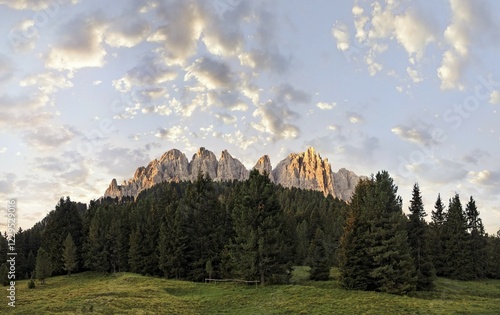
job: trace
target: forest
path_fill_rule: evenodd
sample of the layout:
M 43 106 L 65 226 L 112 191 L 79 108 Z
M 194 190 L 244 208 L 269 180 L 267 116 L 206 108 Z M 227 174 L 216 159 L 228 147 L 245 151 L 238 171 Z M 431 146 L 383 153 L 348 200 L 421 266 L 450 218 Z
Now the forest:
M 310 280 L 328 280 L 331 267 L 339 267 L 342 288 L 404 294 L 417 290 L 432 290 L 435 278 L 439 276 L 462 280 L 500 277 L 500 230 L 495 236 L 486 233 L 473 197 L 463 205 L 458 194 L 450 197 L 447 207 L 439 194 L 429 215 L 424 208 L 418 183 L 414 185 L 408 215 L 402 210 L 402 200 L 390 175 L 385 170 L 360 181 L 349 203 L 315 191 L 281 187 L 272 183 L 267 175 L 254 170 L 247 181 L 216 182 L 200 173 L 194 182 L 164 182 L 140 193 L 136 200 L 129 198 L 91 200 L 89 205 L 73 202 L 69 197 L 61 198 L 55 208 L 43 220 L 27 230 L 20 229 L 16 235 L 17 260 L 16 265 L 17 279 L 38 279 L 42 283 L 50 276 L 92 271 L 112 273 L 124 272 L 201 282 L 207 279 L 239 279 L 257 281 L 262 285 L 288 283 L 294 266 L 310 266 Z M 7 242 L 6 235 L 0 237 L 0 260 L 7 261 Z M 5 286 L 7 278 L 7 265 L 0 267 L 0 278 Z

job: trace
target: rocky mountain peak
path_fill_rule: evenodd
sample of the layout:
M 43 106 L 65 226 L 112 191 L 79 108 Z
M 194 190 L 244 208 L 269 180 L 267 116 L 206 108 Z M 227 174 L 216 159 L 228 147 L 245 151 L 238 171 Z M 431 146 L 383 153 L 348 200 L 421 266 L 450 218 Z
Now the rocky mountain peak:
M 118 185 L 116 179 L 112 180 L 103 197 L 120 198 L 124 196 L 131 196 L 136 197 L 143 190 L 165 181 L 174 181 L 195 180 L 200 172 L 207 174 L 215 181 L 244 180 L 248 178 L 249 172 L 241 162 L 233 157 L 227 150 L 222 150 L 219 161 L 213 152 L 201 147 L 193 156 L 191 162 L 186 158 L 185 154 L 175 148 L 166 152 L 161 157 L 150 162 L 146 167 L 142 166 L 135 171 L 133 178 L 124 181 L 122 185 Z M 353 172 L 342 168 L 337 173 L 333 173 L 328 159 L 324 159 L 312 146 L 304 152 L 290 154 L 273 169 L 268 155 L 261 156 L 253 168 L 262 173 L 267 172 L 272 181 L 285 187 L 296 187 L 321 191 L 326 195 L 330 194 L 344 200 L 349 200 L 353 193 L 356 185 L 360 178 Z

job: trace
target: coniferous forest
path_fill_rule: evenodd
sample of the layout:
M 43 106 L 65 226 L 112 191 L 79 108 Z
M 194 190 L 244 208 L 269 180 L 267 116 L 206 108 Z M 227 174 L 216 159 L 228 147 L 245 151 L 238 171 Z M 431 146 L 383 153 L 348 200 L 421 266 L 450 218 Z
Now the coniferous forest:
M 458 194 L 451 196 L 447 207 L 439 194 L 433 209 L 424 209 L 419 184 L 414 185 L 407 216 L 403 213 L 402 200 L 390 175 L 384 171 L 360 181 L 349 203 L 324 195 L 320 192 L 277 186 L 268 177 L 254 170 L 247 181 L 215 182 L 201 173 L 195 182 L 162 183 L 140 193 L 135 201 L 130 198 L 92 200 L 88 206 L 62 197 L 54 209 L 43 220 L 27 230 L 19 230 L 16 236 L 17 251 L 17 279 L 35 277 L 42 282 L 52 275 L 71 274 L 89 270 L 100 272 L 131 272 L 152 276 L 199 281 L 207 279 L 242 279 L 267 284 L 288 283 L 293 266 L 309 265 L 311 280 L 328 280 L 331 266 L 340 268 L 340 284 L 346 289 L 367 290 L 403 294 L 417 290 L 432 290 L 436 275 L 461 280 L 500 278 L 500 230 L 495 236 L 486 233 L 473 197 L 463 203 Z M 0 259 L 6 262 L 7 244 L 5 236 L 0 236 Z M 8 268 L 1 266 L 0 275 L 5 285 Z

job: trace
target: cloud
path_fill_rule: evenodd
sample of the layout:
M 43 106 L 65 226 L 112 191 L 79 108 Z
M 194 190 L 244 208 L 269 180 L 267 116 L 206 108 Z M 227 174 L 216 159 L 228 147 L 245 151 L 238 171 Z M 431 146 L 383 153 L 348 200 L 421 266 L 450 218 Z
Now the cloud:
M 246 52 L 242 52 L 239 56 L 239 60 L 241 65 L 249 67 L 255 70 L 264 71 L 270 71 L 279 74 L 283 74 L 287 72 L 290 68 L 291 58 L 287 58 L 279 52 L 257 49 L 253 49 Z
M 498 25 L 495 25 L 489 6 L 485 1 L 450 0 L 452 16 L 450 25 L 445 29 L 444 36 L 450 48 L 444 52 L 441 66 L 438 68 L 437 73 L 441 81 L 441 89 L 463 89 L 463 84 L 461 83 L 462 75 L 469 62 L 470 56 L 470 48 L 474 43 L 477 46 L 491 45 L 491 43 L 498 40 L 497 32 Z
M 414 69 L 410 68 L 412 67 L 407 67 L 407 71 L 408 75 L 413 82 L 414 83 L 418 83 L 423 81 L 423 79 L 421 74 L 418 70 Z
M 394 32 L 397 40 L 405 49 L 410 57 L 414 55 L 417 59 L 421 58 L 427 45 L 436 40 L 436 35 L 437 31 L 435 25 L 436 24 L 432 16 L 429 12 L 425 12 L 420 11 L 415 8 L 411 8 L 405 12 L 406 13 L 394 16 Z
M 210 10 L 205 10 L 206 18 L 206 25 L 203 31 L 203 35 L 202 39 L 209 52 L 215 55 L 221 55 L 226 57 L 238 55 L 243 49 L 245 41 L 245 35 L 241 27 L 241 22 L 250 20 L 252 11 L 249 2 L 245 1 L 240 1 L 234 8 L 226 10 L 223 15 L 211 14 L 209 16 Z
M 52 126 L 43 126 L 38 128 L 34 130 L 29 131 L 24 134 L 23 138 L 26 143 L 40 149 L 51 149 L 59 147 L 64 145 L 74 139 L 75 135 L 79 135 L 80 133 L 70 126 L 65 125 L 56 127 Z
M 336 22 L 332 28 L 332 35 L 337 42 L 337 48 L 341 51 L 345 51 L 349 49 L 350 45 L 350 36 L 348 26 L 345 24 L 340 22 Z
M 156 137 L 163 139 L 165 139 L 171 142 L 176 143 L 181 141 L 186 138 L 184 135 L 184 129 L 180 126 L 174 126 L 170 128 L 159 128 L 155 134 Z
M 160 2 L 157 11 L 159 21 L 165 21 L 166 23 L 160 26 L 148 37 L 148 41 L 159 43 L 163 46 L 163 50 L 167 64 L 173 64 L 184 65 L 187 60 L 197 52 L 197 43 L 206 24 L 206 18 L 204 12 L 203 4 L 195 1 L 174 1 L 168 3 Z
M 106 43 L 113 47 L 122 47 L 131 48 L 146 40 L 150 33 L 150 26 L 147 20 L 140 17 L 140 13 L 136 11 L 124 14 L 118 18 L 113 20 L 105 35 L 105 39 Z
M 496 171 L 484 170 L 483 171 L 475 172 L 472 171 L 468 173 L 470 180 L 471 183 L 484 186 L 491 186 L 498 187 L 500 184 L 500 172 Z
M 433 134 L 434 127 L 432 125 L 419 121 L 420 122 L 412 123 L 408 126 L 400 125 L 392 128 L 391 132 L 399 137 L 400 139 L 418 144 L 423 146 L 436 145 L 439 143 L 436 138 L 437 134 Z
M 6 152 L 7 151 L 7 147 L 0 147 L 0 154 L 2 154 Z
M 145 165 L 150 162 L 150 158 L 143 149 L 133 149 L 121 147 L 116 147 L 111 145 L 109 146 L 105 146 L 96 154 L 97 160 L 97 165 L 105 169 L 110 174 L 115 177 L 130 177 L 138 166 Z
M 450 183 L 464 179 L 468 173 L 461 163 L 456 162 L 449 160 L 443 159 L 439 159 L 428 163 L 417 163 L 411 164 L 406 166 L 408 170 L 412 171 L 416 175 L 432 183 L 439 184 L 445 184 Z
M 216 112 L 215 117 L 221 121 L 225 124 L 232 124 L 236 122 L 237 121 L 237 117 L 226 113 L 217 113 Z
M 58 70 L 68 70 L 72 71 L 88 67 L 102 67 L 105 62 L 106 51 L 102 45 L 103 39 L 103 34 L 106 27 L 104 20 L 100 14 L 95 14 L 91 16 L 85 16 L 81 15 L 76 17 L 60 27 L 57 43 L 51 48 L 45 59 L 46 67 Z
M 19 10 L 32 10 L 36 11 L 48 9 L 64 4 L 75 4 L 79 2 L 79 0 L 22 0 L 0 0 L 0 4 L 2 4 L 14 9 Z
M 297 113 L 291 110 L 285 105 L 279 105 L 272 101 L 268 101 L 268 102 L 258 107 L 251 116 L 261 119 L 259 123 L 252 122 L 251 124 L 253 128 L 261 132 L 270 134 L 273 141 L 284 139 L 292 139 L 296 138 L 300 135 L 300 131 L 299 127 L 289 122 L 291 120 L 298 117 Z
M 363 123 L 365 121 L 362 115 L 359 114 L 354 112 L 346 112 L 346 116 L 348 120 L 351 124 Z
M 46 72 L 44 73 L 29 75 L 23 78 L 18 84 L 23 87 L 28 86 L 32 86 L 36 87 L 39 91 L 45 95 L 51 95 L 61 89 L 66 89 L 72 87 L 73 83 L 70 81 L 63 75 L 59 73 L 51 72 Z
M 177 76 L 177 72 L 162 63 L 158 56 L 147 55 L 134 67 L 127 71 L 125 76 L 117 80 L 112 81 L 112 85 L 119 91 L 125 93 L 134 89 L 147 87 L 150 88 L 174 80 Z
M 0 54 L 0 84 L 5 84 L 9 81 L 10 81 L 14 74 L 15 69 L 14 64 L 14 63 L 10 58 L 3 54 Z
M 490 104 L 494 104 L 496 105 L 500 104 L 500 91 L 493 91 L 490 96 L 489 102 Z
M 26 52 L 31 51 L 35 48 L 39 35 L 38 28 L 36 27 L 35 20 L 31 19 L 24 19 L 14 26 L 10 31 L 8 36 L 12 47 L 16 52 Z
M 463 157 L 462 159 L 464 162 L 476 165 L 478 165 L 479 161 L 485 157 L 491 156 L 490 155 L 490 153 L 486 151 L 478 149 L 476 149 L 471 152 Z
M 185 81 L 189 80 L 191 78 L 195 79 L 204 86 L 209 89 L 215 89 L 219 88 L 232 89 L 234 86 L 234 76 L 231 72 L 231 70 L 227 64 L 208 57 L 204 57 L 198 59 L 191 65 L 184 70 L 186 70 Z
M 13 173 L 3 173 L 0 177 L 0 194 L 10 194 L 14 192 L 15 191 L 16 183 L 17 176 Z
M 276 95 L 276 101 L 282 103 L 302 104 L 306 104 L 310 103 L 312 98 L 310 94 L 304 91 L 295 88 L 289 84 L 281 84 L 280 86 L 273 88 Z
M 336 105 L 336 103 L 335 102 L 331 103 L 322 102 L 318 102 L 316 105 L 319 109 L 324 110 L 329 110 L 333 109 Z

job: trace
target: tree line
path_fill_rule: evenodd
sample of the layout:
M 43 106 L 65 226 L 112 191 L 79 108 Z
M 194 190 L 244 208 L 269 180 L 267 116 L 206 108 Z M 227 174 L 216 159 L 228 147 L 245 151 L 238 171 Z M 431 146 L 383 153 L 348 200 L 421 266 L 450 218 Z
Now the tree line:
M 431 223 L 427 223 L 418 184 L 413 190 L 409 217 L 403 213 L 401 200 L 392 179 L 387 172 L 381 172 L 359 183 L 349 204 L 319 192 L 278 186 L 272 183 L 267 175 L 252 171 L 247 181 L 215 182 L 201 173 L 194 182 L 162 183 L 140 193 L 135 201 L 130 198 L 92 200 L 88 208 L 63 197 L 45 219 L 26 231 L 20 230 L 16 235 L 18 258 L 16 266 L 17 278 L 29 278 L 35 275 L 42 281 L 48 276 L 66 274 L 90 270 L 100 272 L 132 272 L 153 276 L 200 281 L 206 278 L 237 278 L 259 281 L 263 284 L 288 283 L 294 265 L 309 265 L 311 280 L 328 280 L 331 266 L 339 266 L 341 286 L 350 289 L 373 290 L 401 294 L 416 290 L 430 290 L 437 275 L 466 280 L 488 277 L 500 278 L 500 230 L 495 237 L 485 233 L 475 201 L 471 198 L 463 210 L 458 194 L 451 198 L 447 211 L 439 195 L 431 217 Z M 7 250 L 5 237 L 0 235 L 0 260 L 6 257 Z

